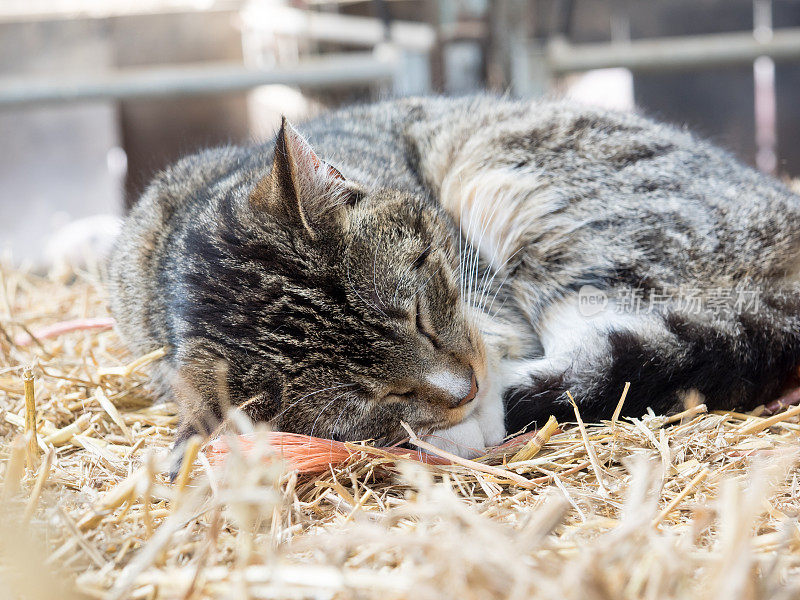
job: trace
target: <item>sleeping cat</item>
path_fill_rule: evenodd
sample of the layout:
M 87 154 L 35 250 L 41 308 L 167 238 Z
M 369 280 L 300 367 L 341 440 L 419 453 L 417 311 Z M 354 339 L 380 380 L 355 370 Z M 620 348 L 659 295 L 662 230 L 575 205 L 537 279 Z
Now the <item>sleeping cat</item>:
M 565 393 L 570 390 L 585 419 L 609 418 L 626 380 L 632 383 L 623 414 L 674 410 L 688 390 L 697 389 L 711 408 L 747 407 L 774 397 L 800 358 L 800 308 L 795 283 L 800 272 L 800 199 L 777 181 L 739 164 L 734 158 L 686 132 L 639 116 L 551 102 L 523 102 L 485 97 L 406 99 L 340 110 L 295 127 L 284 122 L 275 140 L 262 146 L 213 148 L 185 158 L 155 178 L 124 224 L 110 263 L 111 306 L 123 338 L 136 353 L 167 345 L 169 352 L 153 379 L 158 392 L 176 396 L 182 411 L 178 442 L 195 433 L 210 434 L 231 404 L 281 430 L 345 440 L 374 439 L 386 445 L 405 438 L 401 420 L 443 448 L 468 456 L 552 415 L 567 419 L 573 412 Z

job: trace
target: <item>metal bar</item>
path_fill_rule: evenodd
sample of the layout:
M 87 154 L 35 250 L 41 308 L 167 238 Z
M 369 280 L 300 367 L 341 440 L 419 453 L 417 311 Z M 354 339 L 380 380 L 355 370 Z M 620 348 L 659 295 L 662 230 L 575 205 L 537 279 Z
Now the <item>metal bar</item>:
M 17 0 L 3 0 L 0 4 L 0 23 L 24 23 L 40 21 L 60 21 L 80 19 L 105 19 L 109 18 L 150 15 L 166 15 L 205 12 L 234 12 L 239 10 L 244 3 L 243 0 L 216 0 L 209 7 L 207 3 L 200 4 L 195 0 L 171 0 L 168 4 L 161 0 L 138 0 L 134 2 L 110 2 L 106 0 L 75 0 L 68 2 Z
M 372 83 L 391 79 L 395 76 L 398 62 L 393 59 L 371 53 L 351 53 L 305 60 L 296 65 L 265 70 L 246 68 L 239 64 L 213 63 L 194 66 L 187 65 L 102 72 L 90 75 L 12 78 L 0 78 L 0 108 L 28 105 L 99 100 L 113 100 L 149 97 L 175 97 L 241 91 L 268 84 L 281 84 L 308 87 L 330 87 Z
M 275 34 L 291 36 L 300 38 L 363 46 L 374 46 L 387 40 L 385 24 L 380 19 L 331 13 L 316 12 L 285 7 L 276 7 L 272 5 L 254 3 L 242 12 L 242 20 L 246 27 L 252 27 Z M 389 42 L 405 50 L 428 52 L 436 42 L 436 31 L 429 24 L 406 21 L 392 21 L 388 31 Z
M 555 39 L 548 43 L 546 50 L 546 60 L 552 72 L 559 74 L 605 68 L 624 67 L 638 71 L 657 71 L 673 69 L 698 69 L 713 67 L 751 64 L 758 56 L 768 56 L 776 60 L 800 60 L 800 28 L 776 29 L 770 39 L 760 40 L 755 38 L 751 32 L 715 34 L 636 40 L 624 43 L 612 43 L 571 45 L 562 38 Z

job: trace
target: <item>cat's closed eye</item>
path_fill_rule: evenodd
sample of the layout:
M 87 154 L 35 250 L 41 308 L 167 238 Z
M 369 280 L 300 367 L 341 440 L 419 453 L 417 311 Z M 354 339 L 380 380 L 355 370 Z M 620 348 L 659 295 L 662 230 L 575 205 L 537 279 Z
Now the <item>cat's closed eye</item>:
M 413 269 L 418 269 L 424 264 L 431 252 L 432 248 L 430 244 L 426 249 L 421 252 L 417 258 L 413 261 L 412 266 Z
M 441 346 L 427 316 L 427 313 L 420 299 L 418 299 L 415 308 L 415 312 L 414 319 L 416 328 L 419 334 L 430 342 L 434 348 L 439 349 Z

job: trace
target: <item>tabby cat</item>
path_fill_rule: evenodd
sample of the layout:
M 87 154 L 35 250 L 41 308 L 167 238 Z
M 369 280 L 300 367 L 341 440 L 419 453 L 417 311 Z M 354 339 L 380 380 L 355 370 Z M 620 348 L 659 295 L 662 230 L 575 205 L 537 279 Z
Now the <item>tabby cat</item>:
M 275 140 L 262 146 L 213 148 L 185 158 L 156 177 L 126 220 L 110 261 L 110 302 L 122 337 L 135 352 L 169 348 L 153 379 L 160 394 L 176 396 L 182 410 L 179 440 L 215 429 L 230 404 L 278 429 L 343 440 L 373 439 L 386 445 L 406 437 L 401 420 L 445 449 L 468 456 L 550 416 L 565 418 L 574 414 L 565 392 L 570 391 L 585 419 L 609 418 L 626 381 L 632 382 L 623 413 L 675 410 L 689 390 L 698 390 L 711 408 L 749 407 L 777 395 L 785 378 L 800 361 L 800 308 L 795 284 L 800 273 L 800 196 L 689 133 L 636 115 L 586 108 L 559 101 L 525 102 L 483 96 L 458 99 L 412 98 L 355 107 L 323 115 L 296 128 L 285 121 Z

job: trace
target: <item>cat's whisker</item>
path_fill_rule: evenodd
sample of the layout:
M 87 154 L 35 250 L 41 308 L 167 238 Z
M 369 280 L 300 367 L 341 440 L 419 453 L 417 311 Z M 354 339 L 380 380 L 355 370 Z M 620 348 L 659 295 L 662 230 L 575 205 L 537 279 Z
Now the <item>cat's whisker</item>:
M 491 313 L 491 318 L 496 318 L 496 316 L 500 313 L 502 309 L 505 305 L 508 298 L 507 297 L 503 299 L 503 300 L 496 311 L 492 314 Z
M 480 261 L 480 252 L 481 246 L 484 240 L 489 227 L 499 206 L 499 203 L 495 203 L 490 214 L 486 218 L 486 203 L 478 203 L 480 207 L 480 212 L 474 220 L 475 221 L 484 225 L 482 226 L 476 242 L 472 243 L 475 253 L 475 269 L 476 267 L 475 277 L 477 280 Z M 476 291 L 480 288 L 481 282 L 476 282 Z M 472 209 L 474 211 L 474 203 Z
M 337 428 L 340 421 L 342 417 L 345 413 L 347 409 L 348 404 L 352 401 L 352 398 L 346 398 L 343 406 L 340 408 L 338 417 L 333 424 L 330 430 L 330 439 L 337 439 Z
M 463 275 L 462 252 L 462 238 L 463 236 L 460 229 L 460 225 L 459 224 L 458 247 L 458 270 L 457 272 L 459 280 L 459 295 L 463 297 Z
M 494 273 L 485 287 L 487 291 L 487 300 L 491 289 L 491 286 L 495 279 L 498 273 L 500 273 L 503 269 L 517 254 L 521 252 L 522 248 L 520 248 L 509 256 Z M 511 274 L 510 270 L 505 276 L 492 297 L 492 304 Z M 482 303 L 481 310 L 485 309 L 485 302 Z M 483 311 L 488 313 L 491 309 L 491 304 L 489 310 Z
M 377 284 L 376 267 L 377 269 L 377 257 L 380 246 L 376 245 L 374 254 L 373 259 L 373 269 L 372 267 L 373 275 L 373 286 L 375 294 L 376 299 L 386 308 L 386 303 L 381 299 Z
M 492 298 L 492 300 L 488 307 L 485 311 L 488 314 L 490 314 L 495 301 L 499 293 L 505 284 L 511 274 L 509 271 L 499 285 Z M 497 316 L 496 315 L 491 316 Z
M 500 266 L 495 269 L 491 278 L 486 285 L 487 287 L 491 288 L 492 283 L 497 275 L 502 272 L 504 267 L 513 260 L 514 257 L 522 251 L 523 247 L 518 248 L 503 261 Z
M 469 284 L 468 291 L 468 299 L 471 306 L 474 306 L 474 286 L 475 280 L 474 276 L 475 272 L 474 268 L 475 262 L 475 254 L 474 247 L 471 246 L 470 249 L 469 268 L 468 277 Z
M 483 295 L 480 300 L 479 310 L 486 313 L 491 312 L 487 308 L 487 302 L 491 305 L 507 281 L 510 275 L 510 272 L 505 275 L 503 279 L 494 291 L 492 295 L 492 285 L 500 271 L 495 271 L 490 279 L 485 286 Z M 489 299 L 491 293 L 491 303 Z
M 475 302 L 478 296 L 479 292 L 479 284 L 480 262 L 480 252 L 478 247 L 476 245 L 475 249 L 475 253 L 473 271 L 474 288 L 473 293 L 473 306 L 475 306 Z
M 486 267 L 483 269 L 483 273 L 478 283 L 479 294 L 475 304 L 476 309 L 480 309 L 483 301 L 487 293 L 487 278 L 492 271 L 491 263 L 487 263 Z
M 474 257 L 472 246 L 469 240 L 465 240 L 465 244 L 464 255 L 465 255 L 464 262 L 465 263 L 464 272 L 465 285 L 464 296 L 467 302 L 471 305 L 472 303 L 472 269 L 473 255 Z
M 468 239 L 464 235 L 462 249 L 461 247 L 459 258 L 459 274 L 461 282 L 461 296 L 468 299 L 469 287 L 469 276 L 470 264 L 469 243 Z
M 335 397 L 322 408 L 317 415 L 313 423 L 309 433 L 309 437 L 314 437 L 315 429 L 318 422 L 323 413 L 339 398 Z
M 341 395 L 336 396 L 321 409 L 317 415 L 312 425 L 309 435 L 310 437 L 314 437 L 315 428 L 320 418 L 327 409 L 343 396 L 343 394 L 339 394 Z
M 346 271 L 349 285 L 358 298 L 364 303 L 368 306 L 373 308 L 377 311 L 381 313 L 386 319 L 389 319 L 388 315 L 379 307 L 375 304 L 364 299 L 358 291 L 355 285 L 353 284 L 349 268 L 349 265 Z
M 474 203 L 469 207 L 467 216 L 468 222 L 467 230 L 465 234 L 465 248 L 464 252 L 466 255 L 466 270 L 465 275 L 467 282 L 465 292 L 468 302 L 472 303 L 472 298 L 474 281 L 473 280 L 473 264 L 476 254 L 475 248 L 472 242 L 473 233 L 473 229 L 478 221 L 473 214 L 475 209 Z M 461 221 L 460 226 L 463 231 L 464 206 L 466 203 L 462 202 L 460 207 L 461 213 Z M 459 183 L 463 195 L 463 180 L 459 172 Z
M 479 298 L 479 304 L 478 309 L 483 311 L 486 305 L 494 281 L 497 276 L 510 261 L 520 252 L 522 248 L 520 248 L 509 256 L 500 266 L 493 270 L 492 269 L 491 261 L 487 266 L 480 284 L 482 292 Z M 485 277 L 491 272 L 492 274 L 488 281 L 485 281 Z M 505 284 L 505 278 L 503 282 Z M 500 288 L 503 285 L 502 282 Z
M 467 238 L 463 231 L 464 213 L 464 203 L 460 203 L 459 211 L 458 233 L 459 231 L 459 265 L 460 287 L 461 296 L 464 297 L 465 291 L 464 252 L 466 249 Z M 459 180 L 459 184 L 462 188 L 459 192 L 463 192 L 463 185 L 461 181 L 460 172 L 457 180 Z M 464 246 L 462 249 L 462 242 Z
M 489 228 L 500 205 L 500 203 L 495 203 L 488 218 L 484 218 L 483 209 L 481 213 L 479 220 L 484 223 L 477 241 L 473 246 L 476 250 L 476 263 L 480 258 L 480 249 Z M 476 285 L 476 287 L 480 292 L 484 291 L 482 287 L 489 272 L 491 265 L 490 260 L 480 280 Z M 484 206 L 483 202 L 480 206 Z M 477 303 L 473 306 L 477 307 Z
M 346 387 L 351 387 L 357 385 L 354 383 L 350 383 L 348 384 L 340 384 L 318 390 L 305 395 L 301 397 L 293 402 L 288 406 L 271 418 L 274 420 L 281 416 L 287 411 L 303 400 L 309 397 L 323 392 L 341 388 Z
M 476 290 L 477 278 L 477 270 L 479 262 L 479 249 L 473 241 L 470 241 L 470 271 L 469 275 L 470 279 L 470 301 L 474 304 L 474 294 Z M 473 214 L 470 214 L 471 223 L 478 223 L 480 219 L 473 218 Z M 474 212 L 474 206 L 470 212 Z
M 463 267 L 462 271 L 463 289 L 462 295 L 469 304 L 470 300 L 470 271 L 471 257 L 467 240 L 466 239 L 463 254 Z

